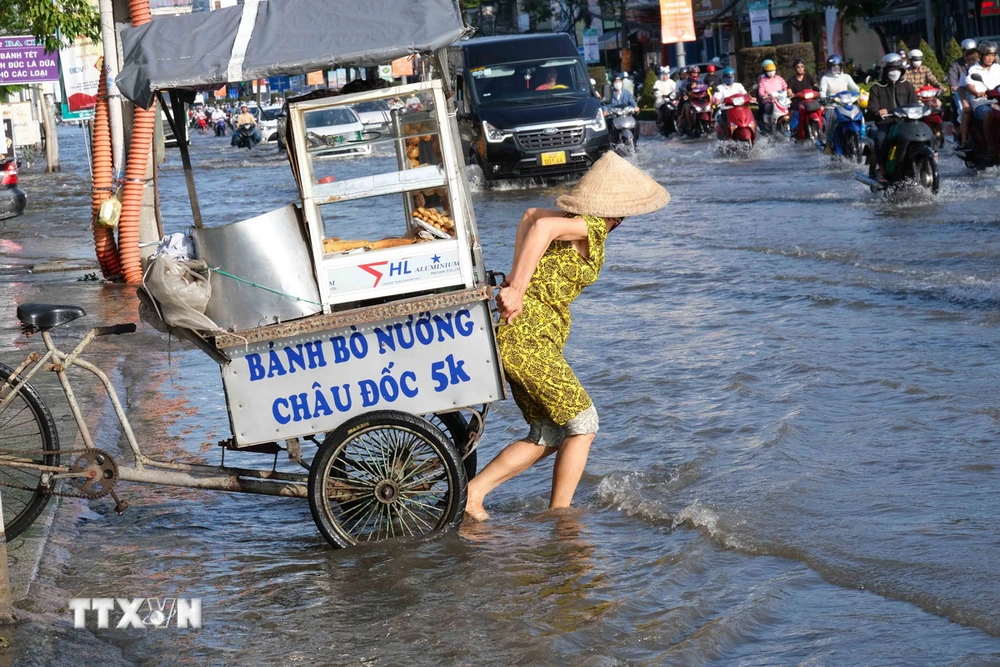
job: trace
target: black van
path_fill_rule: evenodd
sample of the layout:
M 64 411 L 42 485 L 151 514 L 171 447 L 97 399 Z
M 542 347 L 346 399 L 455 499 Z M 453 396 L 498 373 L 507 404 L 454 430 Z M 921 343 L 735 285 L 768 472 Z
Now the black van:
M 600 100 L 596 97 L 586 68 L 575 45 L 566 33 L 479 38 L 463 41 L 449 48 L 449 66 L 455 91 L 458 122 L 465 156 L 470 165 L 479 165 L 487 179 L 556 175 L 585 170 L 609 149 L 609 136 Z

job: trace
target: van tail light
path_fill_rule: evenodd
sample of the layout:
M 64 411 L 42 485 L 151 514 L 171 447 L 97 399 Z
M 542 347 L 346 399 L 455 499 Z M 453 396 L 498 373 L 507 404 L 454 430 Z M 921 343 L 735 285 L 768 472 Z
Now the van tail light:
M 12 161 L 8 162 L 2 173 L 2 179 L 0 179 L 0 185 L 7 186 L 14 186 L 18 184 L 19 180 L 16 163 Z

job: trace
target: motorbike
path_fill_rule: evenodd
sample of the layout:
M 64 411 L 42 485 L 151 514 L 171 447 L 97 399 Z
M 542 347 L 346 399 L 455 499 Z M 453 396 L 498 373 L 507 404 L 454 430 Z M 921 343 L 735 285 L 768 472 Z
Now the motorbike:
M 716 131 L 717 139 L 721 142 L 731 142 L 727 146 L 735 146 L 736 150 L 746 155 L 750 153 L 756 140 L 757 127 L 750 106 L 751 98 L 742 92 L 726 97 L 717 116 Z M 722 147 L 726 147 L 728 143 L 722 143 Z
M 222 136 L 226 136 L 226 126 L 227 124 L 225 119 L 221 118 L 214 122 L 214 129 L 216 137 Z
M 663 98 L 661 105 L 658 110 L 659 129 L 663 136 L 668 136 L 677 131 L 677 115 L 679 103 L 678 95 L 675 92 Z
M 790 137 L 790 109 L 791 101 L 787 91 L 777 91 L 771 99 L 773 109 L 769 118 L 769 122 L 772 134 L 776 136 Z
M 688 89 L 688 103 L 691 108 L 689 112 L 690 126 L 685 129 L 689 137 L 696 138 L 710 134 L 713 125 L 712 112 L 712 104 L 708 87 L 701 83 L 695 83 Z
M 790 129 L 800 143 L 807 141 L 813 142 L 819 139 L 824 128 L 823 108 L 819 101 L 819 92 L 809 89 L 795 94 L 794 99 L 798 101 L 798 112 L 792 115 L 790 123 Z
M 959 147 L 955 152 L 968 168 L 983 169 L 1000 165 L 1000 160 L 997 156 L 1000 148 L 1000 107 L 996 104 L 1000 98 L 1000 88 L 986 91 L 986 96 L 992 103 L 989 113 L 993 116 L 991 136 L 986 136 L 983 123 L 973 115 L 970 120 L 969 133 L 971 148 L 965 149 Z M 971 74 L 971 79 L 983 82 L 980 74 Z
M 831 153 L 859 163 L 863 161 L 864 151 L 864 144 L 867 132 L 862 110 L 858 103 L 859 95 L 850 91 L 844 91 L 833 96 L 834 112 L 837 122 L 834 135 L 831 139 Z
M 637 130 L 637 123 L 632 109 L 623 107 L 611 107 L 606 110 L 610 121 L 609 126 L 611 130 L 611 142 L 614 151 L 623 157 L 628 157 L 634 154 L 636 149 L 635 134 Z
M 885 157 L 885 163 L 879 167 L 878 161 L 881 157 L 876 149 L 873 132 L 869 132 L 866 141 L 865 151 L 868 156 L 869 170 L 867 177 L 860 172 L 854 174 L 857 180 L 869 186 L 873 192 L 892 190 L 914 184 L 936 195 L 939 188 L 938 154 L 935 145 L 936 140 L 932 131 L 924 121 L 930 110 L 920 103 L 898 107 L 892 111 L 890 117 L 893 121 L 886 138 L 882 153 Z
M 250 150 L 256 144 L 254 133 L 254 125 L 249 123 L 245 123 L 238 126 L 236 139 L 236 147 Z
M 934 133 L 937 140 L 936 148 L 940 150 L 944 145 L 944 137 L 942 129 L 943 123 L 943 109 L 940 97 L 941 90 L 934 86 L 928 84 L 921 87 L 917 92 L 918 97 L 922 103 L 930 109 L 931 113 L 924 120 Z

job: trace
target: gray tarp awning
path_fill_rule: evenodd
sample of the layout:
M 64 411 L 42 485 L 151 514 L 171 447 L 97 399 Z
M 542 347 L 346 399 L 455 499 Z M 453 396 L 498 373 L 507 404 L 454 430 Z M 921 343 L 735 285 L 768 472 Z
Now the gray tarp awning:
M 123 95 L 144 108 L 150 107 L 156 90 L 217 87 L 227 83 L 284 75 L 292 75 L 343 66 L 371 67 L 412 53 L 436 51 L 456 41 L 465 30 L 457 0 L 244 0 L 246 4 L 205 13 L 156 18 L 142 26 L 122 30 L 124 65 L 116 81 Z

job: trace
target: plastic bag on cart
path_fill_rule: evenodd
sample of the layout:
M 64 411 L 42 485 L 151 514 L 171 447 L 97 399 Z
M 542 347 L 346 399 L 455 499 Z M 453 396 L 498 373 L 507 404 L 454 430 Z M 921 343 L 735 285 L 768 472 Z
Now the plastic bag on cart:
M 143 287 L 148 295 L 153 299 L 156 313 L 145 313 L 144 319 L 157 329 L 164 331 L 164 327 L 157 326 L 154 316 L 170 327 L 177 327 L 200 331 L 221 331 L 220 327 L 204 314 L 211 295 L 211 286 L 207 264 L 202 260 L 180 259 L 168 252 L 156 254 L 148 265 L 143 281 Z

